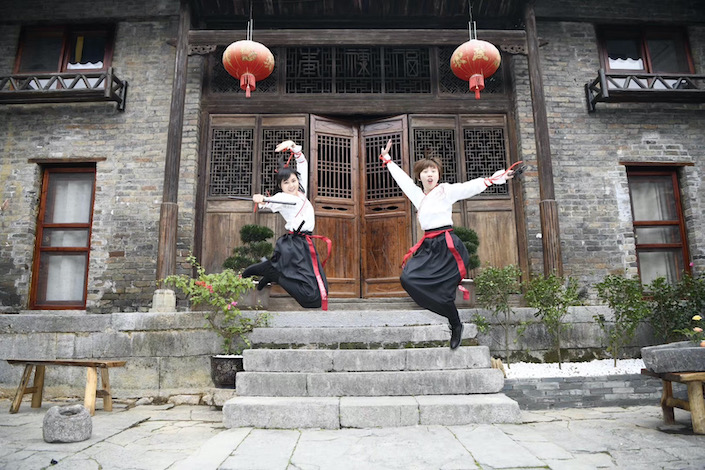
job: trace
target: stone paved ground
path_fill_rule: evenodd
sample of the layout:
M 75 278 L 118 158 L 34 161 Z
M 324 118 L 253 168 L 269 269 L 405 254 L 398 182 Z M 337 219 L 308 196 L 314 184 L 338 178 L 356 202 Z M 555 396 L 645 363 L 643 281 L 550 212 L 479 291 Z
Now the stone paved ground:
M 572 470 L 606 468 L 631 469 L 705 469 L 705 437 L 687 433 L 690 414 L 676 409 L 676 418 L 681 426 L 663 431 L 660 406 L 597 408 L 523 412 L 524 424 L 448 426 L 423 426 L 377 429 L 309 430 L 264 430 L 247 428 L 227 429 L 222 426 L 220 410 L 202 406 L 170 405 L 126 407 L 117 405 L 111 414 L 97 409 L 93 422 L 93 435 L 88 441 L 66 444 L 46 444 L 42 437 L 42 418 L 52 403 L 44 403 L 41 409 L 32 409 L 26 401 L 18 414 L 0 413 L 0 469 L 126 470 L 131 469 L 261 470 L 380 469 L 521 469 L 543 468 Z M 9 400 L 0 400 L 0 410 L 9 410 Z

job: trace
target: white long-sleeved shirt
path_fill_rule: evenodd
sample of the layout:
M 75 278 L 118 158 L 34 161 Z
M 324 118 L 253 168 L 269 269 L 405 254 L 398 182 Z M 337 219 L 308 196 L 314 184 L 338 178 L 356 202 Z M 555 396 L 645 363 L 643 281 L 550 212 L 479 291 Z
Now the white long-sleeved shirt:
M 482 192 L 486 189 L 484 178 L 478 178 L 462 183 L 440 183 L 427 194 L 415 184 L 412 178 L 408 175 L 394 162 L 390 161 L 387 166 L 393 178 L 417 210 L 417 216 L 422 230 L 429 230 L 445 226 L 453 226 L 452 213 L 452 207 L 454 202 L 472 197 Z
M 303 221 L 302 231 L 313 231 L 315 226 L 315 214 L 313 205 L 307 198 L 308 176 L 308 164 L 304 154 L 301 151 L 302 146 L 295 146 L 293 149 L 297 165 L 297 171 L 300 175 L 299 182 L 304 192 L 300 191 L 295 195 L 279 192 L 268 198 L 271 201 L 261 204 L 259 208 L 267 208 L 274 212 L 279 212 L 286 221 L 285 228 L 291 231 L 297 230 Z M 276 201 L 287 202 L 292 202 L 296 205 L 277 204 Z

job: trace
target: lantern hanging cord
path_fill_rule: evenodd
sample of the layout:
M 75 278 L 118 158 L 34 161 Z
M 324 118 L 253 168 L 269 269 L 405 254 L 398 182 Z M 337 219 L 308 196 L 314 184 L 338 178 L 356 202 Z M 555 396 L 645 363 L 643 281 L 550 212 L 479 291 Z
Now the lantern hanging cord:
M 476 23 L 473 21 L 472 10 L 472 3 L 469 3 L 469 21 L 468 25 L 469 29 L 469 38 L 470 40 L 477 39 Z
M 250 2 L 250 15 L 247 26 L 247 40 L 252 40 L 253 20 L 253 7 L 252 0 Z

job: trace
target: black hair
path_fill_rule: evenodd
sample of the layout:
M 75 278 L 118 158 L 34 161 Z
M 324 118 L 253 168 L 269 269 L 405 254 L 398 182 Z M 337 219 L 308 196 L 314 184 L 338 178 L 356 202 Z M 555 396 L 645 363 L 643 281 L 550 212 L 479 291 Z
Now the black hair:
M 280 167 L 276 175 L 276 191 L 279 192 L 281 191 L 281 185 L 282 181 L 288 180 L 292 175 L 296 175 L 296 176 L 299 181 L 299 191 L 303 192 L 303 188 L 300 183 L 301 179 L 299 172 L 292 168 L 287 166 L 288 167 Z

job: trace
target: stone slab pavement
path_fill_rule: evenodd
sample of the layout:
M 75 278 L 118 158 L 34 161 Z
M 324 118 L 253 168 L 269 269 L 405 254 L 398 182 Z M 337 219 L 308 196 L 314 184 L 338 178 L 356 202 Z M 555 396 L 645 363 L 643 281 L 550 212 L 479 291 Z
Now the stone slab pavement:
M 325 430 L 267 430 L 248 428 L 226 429 L 222 423 L 222 412 L 214 407 L 166 404 L 135 406 L 116 403 L 113 412 L 96 411 L 91 439 L 77 443 L 45 443 L 42 437 L 42 419 L 51 406 L 68 402 L 45 402 L 39 410 L 24 402 L 18 414 L 9 414 L 10 400 L 0 399 L 0 469 L 15 470 L 59 469 L 64 470 L 162 470 L 314 470 L 378 469 L 391 470 L 538 469 L 705 469 L 705 436 L 691 434 L 689 413 L 676 409 L 677 426 L 663 427 L 660 406 L 569 409 L 523 412 L 523 424 L 444 426 L 417 426 L 390 428 Z

